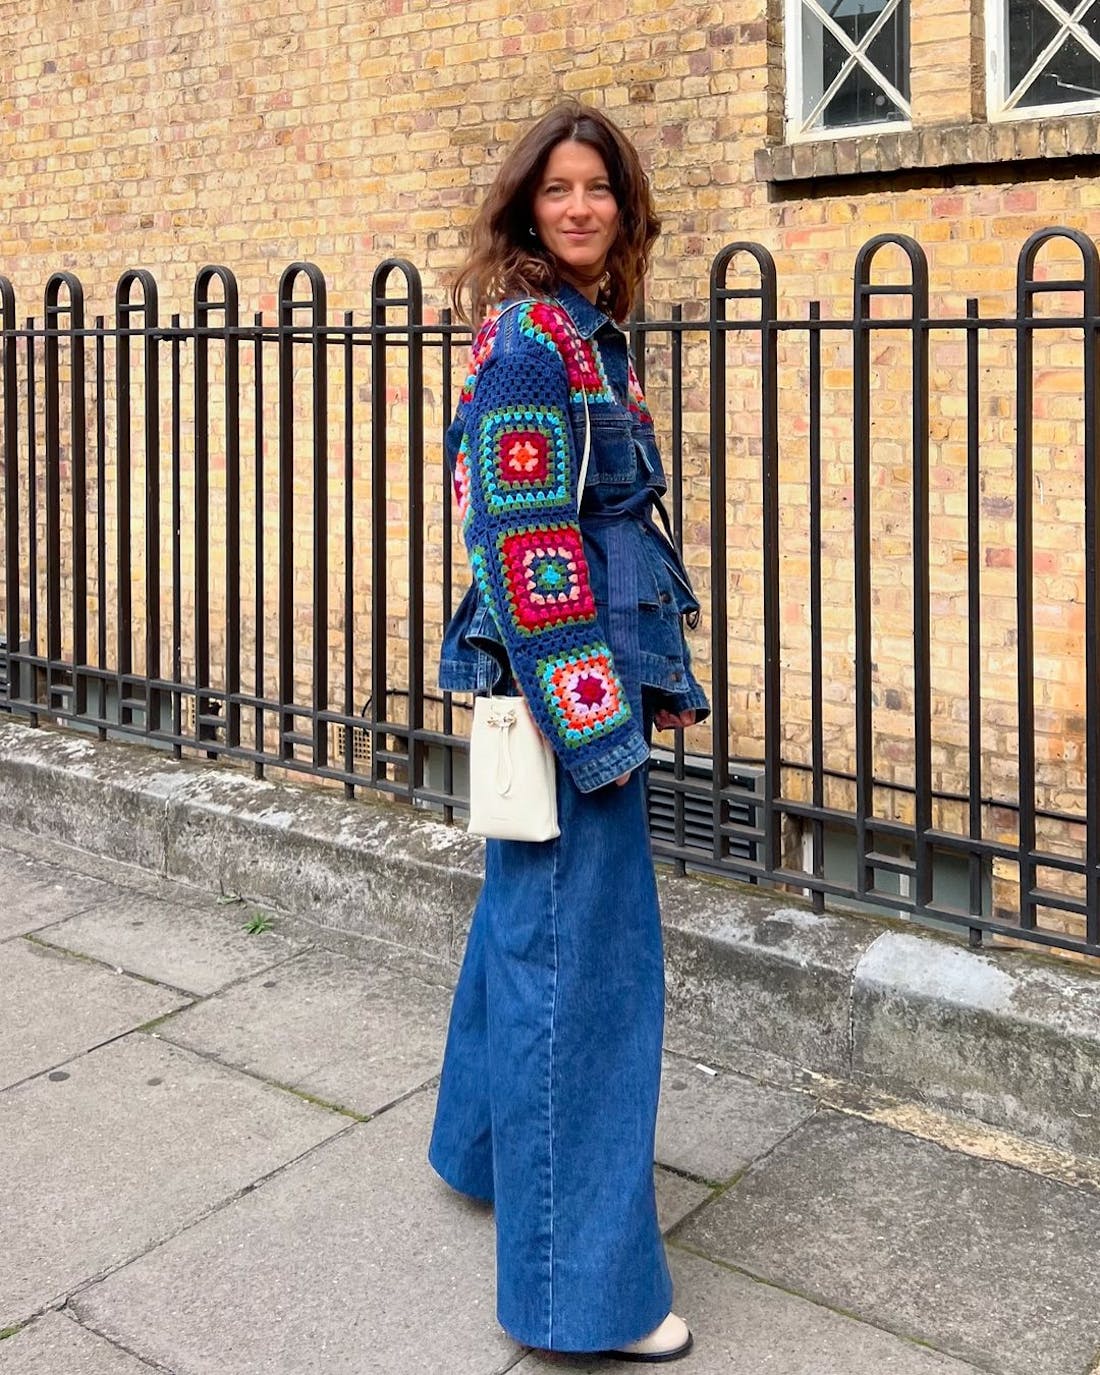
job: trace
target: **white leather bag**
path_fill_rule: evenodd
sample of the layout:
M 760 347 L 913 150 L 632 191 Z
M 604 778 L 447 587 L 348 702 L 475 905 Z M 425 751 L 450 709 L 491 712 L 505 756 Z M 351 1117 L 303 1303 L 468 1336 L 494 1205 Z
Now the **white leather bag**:
M 522 696 L 476 697 L 470 746 L 471 775 L 469 833 L 492 838 L 528 841 L 546 841 L 559 836 L 556 790 L 556 765 L 552 748 L 540 732 Z
M 470 807 L 468 832 L 489 838 L 541 842 L 559 837 L 556 786 L 556 763 L 552 747 L 539 730 L 523 696 L 484 696 L 475 698 L 470 745 Z M 578 512 L 585 486 L 590 455 L 591 431 L 587 397 L 584 393 L 586 433 L 577 491 Z

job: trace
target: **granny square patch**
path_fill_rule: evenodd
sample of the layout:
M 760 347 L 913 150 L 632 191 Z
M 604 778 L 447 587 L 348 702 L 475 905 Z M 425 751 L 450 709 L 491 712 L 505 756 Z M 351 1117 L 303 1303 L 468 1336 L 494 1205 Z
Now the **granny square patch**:
M 488 511 L 495 515 L 514 510 L 533 510 L 568 505 L 570 501 L 569 458 L 565 416 L 558 407 L 502 407 L 487 412 L 482 416 L 478 441 L 478 469 Z
M 631 713 L 622 685 L 613 669 L 608 651 L 604 645 L 590 645 L 573 654 L 564 654 L 540 660 L 537 669 L 553 720 L 564 743 L 570 747 L 580 747 L 610 731 L 628 719 Z
M 607 379 L 598 350 L 592 343 L 581 338 L 569 315 L 562 307 L 540 302 L 534 302 L 520 311 L 520 330 L 559 355 L 565 367 L 571 399 L 579 403 L 586 395 L 589 402 L 614 404 L 615 398 Z
M 535 429 L 510 431 L 502 430 L 497 437 L 497 465 L 502 483 L 513 484 L 522 483 L 544 485 L 549 475 L 549 458 L 551 437 L 546 431 Z
M 594 621 L 596 614 L 579 532 L 574 525 L 533 527 L 498 536 L 498 545 L 509 607 L 513 621 L 521 632 L 531 634 L 566 623 L 585 624 Z

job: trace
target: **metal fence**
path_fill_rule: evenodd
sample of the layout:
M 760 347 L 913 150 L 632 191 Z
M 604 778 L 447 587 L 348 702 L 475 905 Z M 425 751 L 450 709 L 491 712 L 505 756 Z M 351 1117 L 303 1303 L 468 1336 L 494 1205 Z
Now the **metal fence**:
M 656 755 L 649 785 L 654 852 L 664 860 L 803 891 L 819 911 L 830 898 L 1045 944 L 1100 955 L 1100 809 L 1096 413 L 1100 261 L 1091 239 L 1057 228 L 1032 235 L 1019 254 L 1015 310 L 980 316 L 978 299 L 933 318 L 925 253 L 907 236 L 879 235 L 858 252 L 847 311 L 781 310 L 774 258 L 759 244 L 731 244 L 714 259 L 707 296 L 629 330 L 665 443 L 675 533 L 698 572 L 705 620 L 691 641 L 715 706 L 709 726 Z M 373 275 L 368 318 L 330 314 L 322 272 L 299 262 L 282 274 L 275 320 L 242 320 L 234 274 L 220 266 L 199 272 L 190 320 L 161 320 L 155 278 L 139 269 L 119 279 L 113 319 L 86 319 L 82 283 L 67 271 L 50 278 L 41 317 L 18 321 L 12 283 L 0 277 L 4 569 L 0 708 L 25 717 L 184 752 L 297 773 L 436 809 L 449 821 L 462 808 L 468 705 L 432 688 L 439 634 L 465 582 L 440 456 L 469 337 L 444 311 L 426 312 L 416 268 L 391 259 Z M 1034 544 L 1059 527 L 1073 529 L 1061 567 Z M 1014 539 L 993 549 L 985 526 L 1010 522 Z M 985 464 L 1011 456 L 993 499 Z M 1004 577 L 1012 578 L 1010 626 L 989 636 L 1004 611 Z M 1076 267 L 1052 273 L 1043 264 L 1070 251 Z M 1042 486 L 1048 469 L 1062 494 L 1051 509 Z

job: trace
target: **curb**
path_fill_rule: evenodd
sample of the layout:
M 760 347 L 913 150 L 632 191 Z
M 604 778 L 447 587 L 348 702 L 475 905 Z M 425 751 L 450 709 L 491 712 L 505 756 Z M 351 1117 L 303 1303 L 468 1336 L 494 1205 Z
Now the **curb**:
M 1100 978 L 1089 969 L 1025 950 L 979 950 L 908 924 L 836 912 L 816 914 L 787 895 L 728 881 L 660 876 L 666 947 L 669 1047 L 727 1062 L 747 1050 L 814 1073 L 845 1079 L 1081 1154 L 1100 1156 Z M 453 982 L 480 881 L 482 842 L 420 810 L 374 800 L 348 800 L 335 790 L 259 780 L 225 765 L 173 760 L 151 749 L 0 719 L 0 823 L 204 889 L 240 894 L 370 948 L 380 941 Z

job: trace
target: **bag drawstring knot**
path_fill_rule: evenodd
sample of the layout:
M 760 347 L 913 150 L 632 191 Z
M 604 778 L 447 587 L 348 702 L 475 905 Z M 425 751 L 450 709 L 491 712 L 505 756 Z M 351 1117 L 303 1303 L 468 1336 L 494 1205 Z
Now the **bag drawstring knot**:
M 516 724 L 517 717 L 515 707 L 504 707 L 489 718 L 489 724 L 501 731 L 500 746 L 497 753 L 496 788 L 500 796 L 508 796 L 513 780 L 513 773 L 510 746 L 510 728 Z

